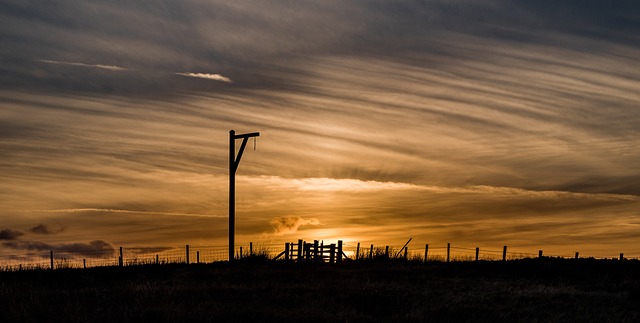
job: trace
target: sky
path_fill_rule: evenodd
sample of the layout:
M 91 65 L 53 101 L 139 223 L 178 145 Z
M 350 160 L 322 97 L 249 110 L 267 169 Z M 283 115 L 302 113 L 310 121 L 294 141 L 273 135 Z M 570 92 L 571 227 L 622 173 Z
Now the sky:
M 500 250 L 503 245 L 528 253 L 543 249 L 549 254 L 612 257 L 621 253 L 640 258 L 640 5 L 637 1 L 553 0 L 488 0 L 360 1 L 70 0 L 58 1 L 0 0 L 0 254 L 55 250 L 111 250 L 117 246 L 167 248 L 186 245 L 226 246 L 228 225 L 228 138 L 231 128 L 238 133 L 261 132 L 257 142 L 249 141 L 236 176 L 236 245 L 278 245 L 299 239 L 402 246 L 411 237 L 411 248 L 452 245 Z

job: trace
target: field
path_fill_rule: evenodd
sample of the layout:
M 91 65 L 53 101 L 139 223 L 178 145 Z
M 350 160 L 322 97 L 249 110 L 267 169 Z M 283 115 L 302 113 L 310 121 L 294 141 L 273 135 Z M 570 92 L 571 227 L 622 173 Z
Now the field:
M 470 262 L 415 262 L 399 260 L 375 260 L 347 261 L 340 265 L 320 263 L 295 263 L 248 258 L 233 263 L 146 265 L 81 269 L 35 270 L 0 272 L 0 322 L 272 322 L 496 322 L 640 322 L 640 261 L 631 260 L 559 259 L 552 258 Z

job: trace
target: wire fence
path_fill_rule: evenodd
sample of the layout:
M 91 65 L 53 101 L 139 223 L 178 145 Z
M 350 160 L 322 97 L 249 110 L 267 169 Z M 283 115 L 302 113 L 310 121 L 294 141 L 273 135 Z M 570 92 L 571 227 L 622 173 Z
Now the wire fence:
M 19 254 L 8 254 L 0 255 L 0 270 L 5 271 L 44 269 L 85 268 L 111 266 L 127 266 L 151 264 L 163 264 L 186 263 L 191 264 L 219 262 L 228 260 L 228 246 L 203 246 L 185 245 L 177 247 L 137 247 L 131 248 L 123 247 L 100 250 L 55 250 L 31 252 Z M 345 258 L 353 260 L 379 259 L 384 258 L 426 262 L 431 261 L 449 262 L 458 261 L 502 261 L 541 257 L 572 258 L 580 258 L 579 252 L 572 255 L 562 255 L 544 254 L 541 249 L 536 253 L 519 250 L 509 250 L 505 245 L 502 250 L 498 250 L 452 246 L 451 244 L 431 246 L 427 244 L 420 246 L 415 244 L 406 246 L 365 243 L 342 243 L 342 253 Z M 286 244 L 265 244 L 255 245 L 250 243 L 236 248 L 235 255 L 236 259 L 259 256 L 269 259 L 276 258 L 278 254 L 282 254 Z M 618 256 L 611 259 L 627 259 L 621 252 Z M 291 259 L 296 259 L 292 254 Z

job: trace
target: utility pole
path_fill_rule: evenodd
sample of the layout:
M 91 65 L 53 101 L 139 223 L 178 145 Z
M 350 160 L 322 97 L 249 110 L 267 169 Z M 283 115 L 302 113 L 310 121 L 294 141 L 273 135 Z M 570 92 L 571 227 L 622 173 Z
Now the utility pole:
M 235 175 L 248 140 L 250 138 L 259 136 L 260 132 L 249 133 L 236 135 L 234 130 L 230 130 L 229 141 L 229 261 L 232 262 L 234 258 L 235 236 Z M 236 157 L 235 144 L 236 139 L 243 139 L 242 143 Z

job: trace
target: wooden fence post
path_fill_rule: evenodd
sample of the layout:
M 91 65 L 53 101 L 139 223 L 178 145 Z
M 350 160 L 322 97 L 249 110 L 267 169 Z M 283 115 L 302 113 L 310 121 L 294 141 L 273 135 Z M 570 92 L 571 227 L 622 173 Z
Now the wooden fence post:
M 286 242 L 288 243 L 285 243 L 285 251 L 284 258 L 287 262 L 289 259 L 289 249 L 290 243 Z
M 450 243 L 447 243 L 447 251 L 446 262 L 449 263 L 450 261 Z
M 575 252 L 575 259 L 579 259 L 579 252 Z
M 156 259 L 155 257 L 156 261 L 156 264 L 159 264 L 159 256 L 160 255 L 156 254 Z
M 342 263 L 343 244 L 343 242 L 342 240 L 338 240 L 337 260 L 337 263 L 340 264 Z
M 318 260 L 319 256 L 318 250 L 319 248 L 319 242 L 318 240 L 314 240 L 313 247 L 313 258 L 314 260 Z
M 476 247 L 475 256 L 475 260 L 476 262 L 479 261 L 479 247 Z
M 541 258 L 543 257 L 543 250 L 539 250 L 539 251 L 538 255 L 540 259 Z
M 404 259 L 407 260 L 408 258 L 408 247 L 405 247 L 404 250 Z
M 53 251 L 50 251 L 50 269 L 53 270 L 54 268 L 54 260 Z
M 119 267 L 123 267 L 123 262 L 124 264 L 123 257 L 123 249 L 121 246 L 119 249 Z
M 332 265 L 335 261 L 335 256 L 336 246 L 335 244 L 331 244 L 330 247 L 330 259 L 329 261 Z
M 621 261 L 624 260 L 624 253 L 620 253 L 620 259 Z
M 507 245 L 503 246 L 503 255 L 502 260 L 505 261 L 506 261 L 507 250 L 507 246 L 505 246 Z
M 385 251 L 385 258 L 389 258 L 389 246 L 386 246 Z
M 371 243 L 369 255 L 369 259 L 373 259 L 373 249 L 374 245 L 372 244 Z
M 242 245 L 239 249 L 239 258 L 242 259 L 243 257 L 243 249 Z
M 196 261 L 198 261 L 195 263 L 199 264 L 200 262 L 200 253 L 198 250 L 196 253 L 196 259 L 197 257 Z
M 360 246 L 360 242 L 358 242 L 357 245 L 356 253 L 355 258 L 357 261 L 359 258 Z
M 298 256 L 297 254 L 298 261 L 302 260 L 303 256 L 303 242 L 300 238 L 298 241 Z
M 250 244 L 250 254 L 249 254 L 252 258 L 253 254 L 253 245 L 251 241 Z
M 427 262 L 428 258 L 428 252 L 429 246 L 427 243 L 425 246 L 425 254 L 424 261 Z
M 190 258 L 189 260 L 189 245 L 186 245 L 186 250 L 185 248 L 186 256 L 186 264 L 189 264 L 190 260 L 189 262 Z
M 83 268 L 86 269 L 86 259 L 83 259 Z

